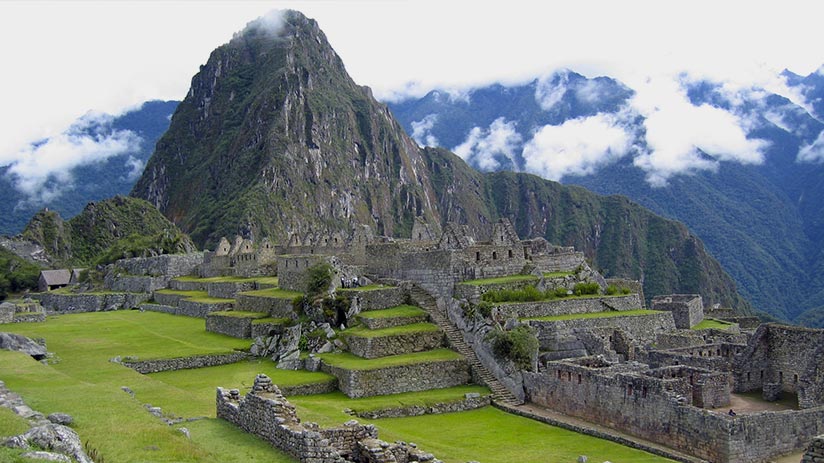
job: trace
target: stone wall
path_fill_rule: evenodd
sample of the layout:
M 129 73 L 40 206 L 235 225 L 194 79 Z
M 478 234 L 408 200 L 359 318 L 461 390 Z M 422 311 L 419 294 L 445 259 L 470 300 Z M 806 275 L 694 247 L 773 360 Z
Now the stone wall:
M 425 322 L 429 319 L 428 314 L 424 313 L 418 316 L 406 317 L 378 318 L 364 317 L 357 317 L 358 320 L 371 330 L 376 330 L 418 323 Z
M 824 330 L 774 324 L 763 324 L 756 330 L 744 352 L 735 360 L 735 379 L 736 391 L 742 392 L 763 389 L 766 384 L 780 385 L 780 390 L 797 395 L 800 408 L 818 407 L 824 404 L 824 369 L 821 362 L 824 357 Z
M 207 283 L 203 281 L 191 280 L 181 280 L 173 279 L 169 281 L 169 288 L 174 290 L 183 291 L 207 291 Z
M 419 416 L 429 414 L 437 414 L 466 411 L 477 409 L 491 404 L 491 397 L 475 394 L 464 398 L 463 400 L 451 402 L 439 403 L 424 406 L 422 405 L 411 405 L 359 412 L 356 411 L 355 415 L 361 418 L 369 419 L 392 418 L 415 416 Z
M 469 367 L 465 359 L 433 362 L 405 365 L 369 370 L 346 370 L 321 362 L 321 370 L 338 378 L 339 389 L 350 398 L 366 397 L 451 387 L 468 383 L 470 379 Z
M 824 461 L 824 435 L 819 435 L 814 438 L 807 447 L 805 452 L 802 458 L 801 463 L 819 463 Z
M 280 256 L 277 261 L 278 284 L 280 288 L 292 291 L 305 292 L 307 287 L 306 270 L 314 265 L 322 263 L 327 263 L 335 267 L 339 259 L 332 256 L 317 255 L 311 254 L 305 254 L 303 255 L 290 255 Z
M 398 287 L 386 287 L 383 288 L 367 290 L 349 289 L 337 289 L 337 293 L 345 296 L 350 300 L 352 305 L 358 307 L 360 312 L 383 309 L 393 307 L 406 303 L 406 295 L 402 288 Z
M 195 274 L 199 266 L 203 263 L 204 253 L 199 252 L 187 254 L 173 254 L 150 257 L 141 257 L 118 260 L 112 265 L 117 269 L 126 274 L 135 275 L 164 276 L 169 276 L 174 277 Z
M 520 318 L 552 316 L 571 314 L 590 313 L 610 311 L 625 311 L 642 309 L 642 304 L 639 295 L 635 294 L 621 296 L 609 296 L 586 298 L 573 298 L 534 302 L 514 303 L 504 303 L 496 306 L 498 313 L 507 318 Z
M 170 276 L 159 276 L 135 275 L 107 273 L 104 279 L 104 286 L 111 291 L 138 292 L 150 293 L 156 290 L 166 288 L 171 278 Z
M 207 283 L 207 292 L 210 297 L 229 299 L 234 299 L 239 292 L 255 290 L 257 284 L 253 281 L 247 281 L 245 282 L 213 282 Z
M 11 323 L 14 321 L 14 317 L 16 310 L 16 308 L 14 304 L 4 302 L 0 304 L 0 323 Z
M 377 438 L 377 429 L 372 425 L 363 425 L 350 421 L 340 428 L 322 429 L 315 424 L 301 423 L 297 416 L 295 409 L 283 396 L 279 389 L 264 375 L 258 375 L 251 392 L 241 399 L 237 390 L 226 390 L 218 388 L 216 401 L 217 417 L 229 421 L 245 431 L 257 435 L 301 462 L 312 463 L 343 463 L 359 453 L 358 442 L 370 438 Z
M 126 366 L 133 369 L 142 374 L 154 373 L 164 371 L 173 371 L 185 369 L 208 367 L 240 362 L 249 358 L 250 354 L 243 352 L 233 352 L 222 354 L 208 354 L 185 357 L 165 359 L 133 360 L 123 360 L 121 363 Z
M 671 313 L 667 312 L 661 312 L 645 315 L 640 315 L 620 317 L 598 318 L 588 318 L 551 321 L 529 320 L 524 323 L 534 328 L 542 349 L 554 345 L 559 337 L 566 337 L 572 334 L 577 330 L 589 331 L 604 328 L 614 328 L 622 331 L 638 344 L 651 344 L 655 339 L 656 333 L 671 331 L 675 329 Z
M 673 295 L 657 296 L 652 299 L 651 304 L 652 310 L 659 310 L 672 312 L 676 327 L 680 329 L 689 329 L 701 322 L 704 317 L 703 301 L 700 295 L 690 294 L 692 295 L 677 294 Z
M 534 265 L 543 272 L 573 272 L 580 266 L 586 263 L 584 253 L 567 249 L 541 255 L 535 255 L 531 257 Z
M 69 312 L 73 313 L 102 311 L 126 309 L 131 309 L 137 307 L 142 303 L 150 299 L 151 295 L 147 293 L 88 293 L 66 294 L 57 294 L 53 292 L 31 294 L 31 297 L 38 300 L 47 309 L 56 312 Z
M 610 372 L 608 368 L 590 368 L 565 362 L 551 362 L 542 373 L 524 372 L 524 381 L 529 401 L 595 423 L 599 423 L 685 452 L 718 463 L 741 462 L 765 462 L 776 456 L 789 453 L 802 447 L 814 436 L 824 431 L 824 408 L 797 411 L 763 412 L 730 417 L 724 412 L 713 412 L 690 405 L 693 397 L 688 380 L 684 378 L 662 379 L 646 375 L 642 371 Z
M 138 306 L 140 310 L 156 312 L 166 313 L 174 315 L 177 315 L 178 309 L 176 306 L 172 306 L 160 304 L 152 303 L 143 303 Z
M 233 302 L 207 303 L 184 299 L 179 301 L 177 315 L 181 315 L 200 318 L 206 318 L 209 313 L 221 311 L 228 311 L 233 309 Z
M 356 336 L 346 336 L 346 341 L 350 352 L 359 357 L 370 359 L 400 354 L 425 351 L 443 347 L 445 340 L 444 334 L 439 330 L 404 334 L 390 336 L 364 337 Z
M 670 365 L 681 365 L 720 371 L 732 372 L 735 356 L 747 349 L 745 345 L 721 343 L 717 344 L 705 344 L 660 351 L 649 351 L 648 356 L 648 363 L 655 367 Z
M 160 291 L 154 291 L 152 299 L 158 304 L 170 306 L 177 306 L 184 299 L 190 297 L 189 295 L 181 294 L 158 292 Z
M 473 303 L 478 303 L 485 292 L 492 291 L 496 291 L 504 289 L 516 290 L 517 289 L 522 289 L 527 286 L 535 286 L 540 282 L 540 278 L 536 278 L 506 283 L 476 284 L 465 284 L 459 283 L 455 285 L 454 297 L 457 299 L 465 299 Z
M 261 296 L 239 293 L 236 298 L 236 309 L 240 311 L 255 312 L 260 312 L 267 313 L 276 318 L 296 318 L 297 316 L 294 311 L 293 300 L 286 298 L 280 298 Z
M 211 313 L 206 316 L 206 331 L 222 334 L 236 338 L 249 339 L 252 337 L 252 322 L 254 318 L 229 315 L 218 313 Z

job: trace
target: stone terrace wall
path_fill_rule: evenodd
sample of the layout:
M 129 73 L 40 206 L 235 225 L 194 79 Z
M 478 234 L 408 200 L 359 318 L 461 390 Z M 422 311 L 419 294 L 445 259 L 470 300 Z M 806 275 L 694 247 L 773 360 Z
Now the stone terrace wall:
M 369 359 L 414 352 L 428 351 L 444 346 L 445 337 L 442 331 L 433 331 L 413 333 L 391 336 L 370 337 L 346 336 L 346 341 L 350 352 L 356 356 Z
M 357 317 L 359 321 L 363 323 L 368 329 L 373 330 L 395 327 L 424 322 L 428 321 L 428 315 L 425 313 L 417 316 L 407 317 L 379 318 Z
M 306 275 L 306 270 L 314 265 L 325 262 L 335 267 L 338 261 L 334 256 L 314 255 L 305 254 L 303 255 L 289 255 L 279 256 L 277 261 L 278 269 L 277 271 L 279 287 L 286 290 L 302 292 L 306 291 L 307 284 Z
M 459 299 L 465 299 L 473 303 L 478 303 L 485 292 L 506 289 L 515 290 L 524 288 L 527 286 L 536 286 L 541 280 L 535 277 L 534 279 L 526 279 L 522 281 L 518 281 L 507 283 L 496 283 L 479 285 L 473 284 L 455 284 L 454 298 Z
M 452 271 L 452 260 L 451 251 L 445 250 L 426 250 L 395 243 L 371 244 L 366 247 L 367 263 L 367 276 L 374 276 L 380 279 L 389 279 L 413 281 L 435 296 L 443 298 L 451 298 L 455 280 Z
M 532 256 L 532 260 L 538 269 L 544 272 L 570 272 L 574 271 L 580 266 L 585 264 L 585 255 L 581 252 L 567 250 L 558 252 Z
M 643 308 L 639 295 L 634 294 L 623 296 L 617 296 L 561 299 L 537 302 L 507 303 L 498 305 L 498 312 L 508 318 L 518 318 L 537 317 L 600 312 L 637 310 Z
M 351 398 L 366 397 L 450 387 L 465 384 L 470 381 L 470 373 L 468 364 L 464 359 L 456 360 L 404 365 L 372 370 L 346 370 L 329 365 L 324 362 L 321 363 L 321 370 L 338 378 L 339 387 L 342 392 Z
M 814 438 L 810 443 L 807 448 L 802 458 L 801 463 L 819 463 L 824 461 L 824 435 L 819 435 Z
M 177 315 L 181 315 L 200 318 L 206 318 L 208 314 L 212 312 L 233 310 L 233 302 L 212 303 L 198 302 L 184 299 L 179 301 Z
M 406 295 L 403 289 L 399 287 L 387 287 L 383 288 L 363 291 L 355 289 L 338 289 L 337 293 L 345 296 L 349 298 L 353 305 L 357 305 L 361 311 L 379 310 L 394 307 L 406 303 Z
M 621 330 L 638 343 L 645 344 L 654 342 L 657 333 L 675 330 L 671 314 L 666 312 L 644 315 L 617 317 L 581 319 L 550 321 L 530 320 L 525 323 L 536 329 L 541 347 L 551 345 L 558 336 L 564 336 L 572 333 L 577 329 L 590 330 L 602 328 L 613 328 Z
M 185 369 L 208 367 L 240 362 L 249 358 L 250 354 L 243 352 L 234 352 L 222 354 L 210 354 L 167 359 L 156 359 L 129 361 L 125 360 L 120 363 L 142 374 L 154 373 L 164 371 L 173 371 Z
M 171 278 L 168 276 L 151 276 L 131 275 L 107 273 L 104 279 L 104 286 L 108 289 L 113 291 L 138 292 L 150 293 L 156 290 L 166 288 Z
M 210 297 L 230 299 L 234 299 L 239 292 L 256 290 L 256 284 L 253 280 L 248 282 L 212 282 L 207 284 L 207 292 Z
M 252 337 L 252 322 L 255 318 L 241 317 L 213 313 L 206 316 L 206 331 L 222 334 L 237 338 L 248 339 Z
M 207 283 L 202 281 L 184 280 L 178 280 L 172 279 L 169 283 L 169 288 L 174 290 L 183 291 L 207 291 Z
M 296 318 L 297 316 L 294 311 L 292 299 L 261 296 L 249 295 L 250 294 L 239 293 L 236 298 L 236 309 L 240 311 L 257 312 L 269 313 L 272 317 L 279 318 Z
M 195 274 L 199 266 L 203 263 L 204 257 L 204 252 L 199 252 L 188 254 L 173 254 L 150 257 L 142 257 L 117 260 L 112 266 L 127 274 L 134 275 L 166 276 L 170 276 L 174 277 Z
M 56 312 L 72 312 L 70 313 L 105 311 L 110 310 L 131 309 L 137 307 L 142 303 L 150 299 L 151 295 L 147 293 L 105 293 L 95 294 L 91 293 L 65 294 L 58 294 L 48 292 L 31 294 L 31 297 L 38 300 L 47 309 Z

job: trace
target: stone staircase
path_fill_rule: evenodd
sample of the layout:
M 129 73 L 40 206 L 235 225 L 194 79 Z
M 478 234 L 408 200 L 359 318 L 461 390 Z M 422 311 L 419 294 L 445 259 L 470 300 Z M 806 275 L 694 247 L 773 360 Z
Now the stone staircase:
M 449 319 L 445 311 L 439 308 L 435 299 L 428 292 L 416 285 L 412 285 L 409 289 L 412 300 L 429 314 L 431 320 L 443 330 L 452 349 L 464 356 L 475 376 L 481 380 L 492 392 L 493 401 L 500 402 L 509 406 L 518 406 L 524 404 L 511 392 L 479 361 L 473 349 L 464 341 L 463 334 Z

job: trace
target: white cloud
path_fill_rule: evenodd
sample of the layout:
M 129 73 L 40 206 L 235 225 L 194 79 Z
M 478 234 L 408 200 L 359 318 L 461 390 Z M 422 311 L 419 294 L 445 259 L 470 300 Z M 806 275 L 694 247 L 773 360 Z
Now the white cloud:
M 511 161 L 513 168 L 517 168 L 516 152 L 520 147 L 522 140 L 521 135 L 517 133 L 514 121 L 507 122 L 502 116 L 492 122 L 487 130 L 475 126 L 469 133 L 466 140 L 451 150 L 469 163 L 474 165 L 483 171 L 495 170 L 501 166 L 497 158 L 503 156 Z
M 523 153 L 526 170 L 552 180 L 559 180 L 566 175 L 581 175 L 594 173 L 597 168 L 615 161 L 626 154 L 631 144 L 631 137 L 620 125 L 617 116 L 602 113 L 594 116 L 568 120 L 559 126 L 548 125 L 541 128 L 535 134 L 524 146 Z
M 411 124 L 413 130 L 411 136 L 420 145 L 433 147 L 438 146 L 438 140 L 431 132 L 432 129 L 437 122 L 438 118 L 438 114 L 430 114 L 419 121 L 413 121 Z
M 539 105 L 543 110 L 548 111 L 563 99 L 564 96 L 569 89 L 569 81 L 570 71 L 563 69 L 555 73 L 539 78 L 536 86 L 535 97 Z
M 816 140 L 811 144 L 806 145 L 800 148 L 796 159 L 800 162 L 824 162 L 824 131 L 821 131 Z
M 97 114 L 87 114 L 63 133 L 39 143 L 31 144 L 14 154 L 10 162 L 6 161 L 9 168 L 7 174 L 11 179 L 16 189 L 27 196 L 27 201 L 38 204 L 54 199 L 72 185 L 73 179 L 71 169 L 79 166 L 101 161 L 117 155 L 134 152 L 140 149 L 141 138 L 133 132 L 126 130 L 108 130 L 112 116 Z
M 747 139 L 745 129 L 751 122 L 723 109 L 704 104 L 697 106 L 690 103 L 677 77 L 658 76 L 634 87 L 636 94 L 630 101 L 631 107 L 645 118 L 644 124 L 648 151 L 635 158 L 634 165 L 646 171 L 648 182 L 655 186 L 664 186 L 669 178 L 676 174 L 716 169 L 719 161 L 731 161 L 746 164 L 758 164 L 763 162 L 764 141 Z
M 121 178 L 125 181 L 129 182 L 133 182 L 137 180 L 142 174 L 144 170 L 146 163 L 140 159 L 130 155 L 126 161 L 125 166 L 130 170 Z

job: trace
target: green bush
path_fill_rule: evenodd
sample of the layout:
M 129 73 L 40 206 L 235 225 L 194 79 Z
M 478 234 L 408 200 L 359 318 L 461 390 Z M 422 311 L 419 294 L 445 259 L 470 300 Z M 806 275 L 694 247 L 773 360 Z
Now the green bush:
M 484 301 L 496 303 L 501 302 L 526 302 L 543 300 L 548 298 L 546 293 L 538 290 L 533 285 L 529 285 L 521 289 L 505 289 L 488 291 L 482 295 L 482 300 Z
M 0 249 L 0 300 L 5 299 L 9 293 L 21 292 L 27 290 L 37 290 L 40 268 L 4 249 Z
M 524 324 L 508 331 L 498 330 L 490 331 L 487 335 L 486 340 L 491 343 L 493 352 L 497 357 L 510 360 L 523 370 L 530 370 L 537 355 L 539 344 L 538 339 L 530 328 Z
M 600 284 L 593 282 L 591 283 L 578 283 L 574 285 L 573 292 L 576 296 L 585 295 L 597 295 L 600 290 Z
M 564 287 L 557 287 L 552 293 L 555 297 L 562 298 L 568 296 L 568 289 Z
M 331 283 L 333 274 L 332 266 L 327 263 L 324 262 L 313 265 L 307 269 L 307 293 L 310 297 L 319 295 L 327 291 Z

